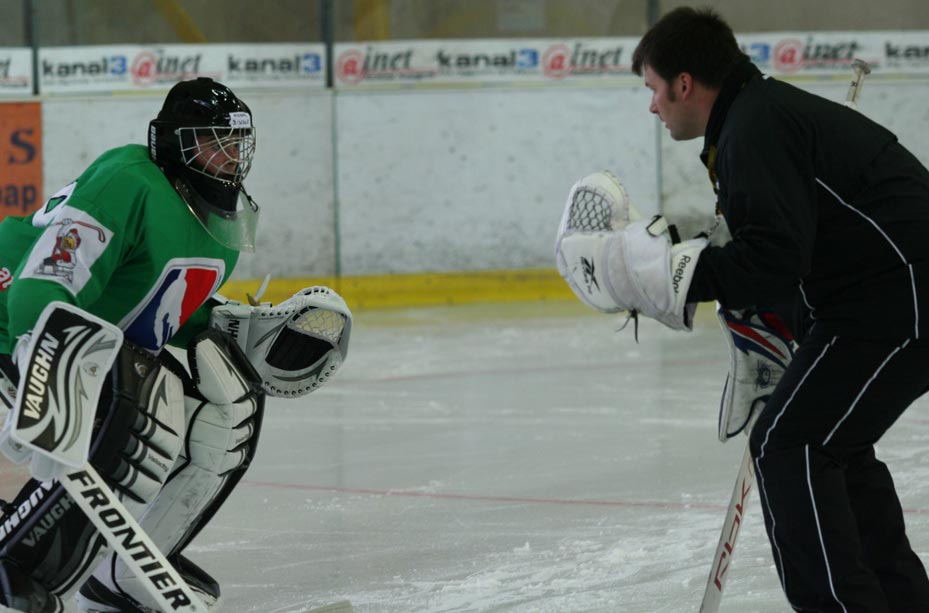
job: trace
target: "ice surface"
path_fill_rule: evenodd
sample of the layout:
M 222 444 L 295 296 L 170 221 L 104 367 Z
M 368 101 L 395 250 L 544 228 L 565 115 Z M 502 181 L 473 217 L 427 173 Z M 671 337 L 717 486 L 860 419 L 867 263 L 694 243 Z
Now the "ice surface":
M 717 407 L 727 361 L 726 348 L 713 316 L 703 313 L 693 334 L 675 333 L 643 319 L 636 344 L 632 328 L 616 332 L 622 318 L 594 314 L 570 302 L 357 312 L 348 362 L 326 387 L 298 400 L 269 399 L 257 459 L 239 488 L 187 552 L 222 582 L 226 612 L 295 613 L 346 598 L 361 612 L 385 613 L 493 611 L 516 612 L 680 612 L 697 611 L 744 445 L 744 437 L 721 445 L 716 439 Z M 929 420 L 924 399 L 908 411 L 878 448 L 894 474 L 907 515 L 910 538 L 925 562 L 929 560 Z M 755 494 L 739 539 L 721 612 L 744 613 L 789 611 L 779 587 Z M 16 472 L 3 462 L 0 477 L 6 494 Z

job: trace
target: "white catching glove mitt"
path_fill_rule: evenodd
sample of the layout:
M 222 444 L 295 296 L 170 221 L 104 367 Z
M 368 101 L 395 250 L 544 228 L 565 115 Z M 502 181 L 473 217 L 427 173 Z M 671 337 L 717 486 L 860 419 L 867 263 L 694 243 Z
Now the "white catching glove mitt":
M 608 313 L 630 310 L 629 306 L 617 303 L 607 290 L 604 276 L 605 266 L 601 266 L 606 245 L 613 232 L 624 229 L 632 221 L 641 220 L 641 214 L 631 202 L 624 188 L 615 176 L 607 171 L 601 171 L 589 175 L 574 184 L 570 191 L 557 234 L 555 248 L 556 264 L 562 276 L 580 300 L 592 308 Z
M 745 430 L 755 411 L 761 410 L 792 359 L 795 348 L 795 343 L 790 333 L 779 318 L 773 312 L 762 309 L 729 310 L 718 304 L 717 315 L 729 348 L 730 364 L 721 400 L 718 427 L 718 439 L 723 442 Z
M 231 301 L 213 308 L 211 316 L 211 326 L 228 333 L 234 338 L 261 377 L 263 388 L 268 395 L 280 397 L 295 397 L 309 393 L 327 381 L 345 360 L 351 331 L 352 315 L 344 300 L 333 290 L 319 285 L 301 290 L 290 298 L 276 306 L 268 304 L 253 306 Z
M 706 239 L 700 238 L 679 242 L 673 239 L 673 229 L 661 215 L 645 221 L 629 200 L 625 190 L 616 178 L 608 172 L 598 172 L 586 177 L 572 187 L 556 238 L 556 263 L 560 273 L 577 296 L 587 305 L 602 312 L 632 311 L 655 319 L 673 329 L 691 330 L 696 303 L 687 303 L 686 298 L 700 252 L 707 246 Z

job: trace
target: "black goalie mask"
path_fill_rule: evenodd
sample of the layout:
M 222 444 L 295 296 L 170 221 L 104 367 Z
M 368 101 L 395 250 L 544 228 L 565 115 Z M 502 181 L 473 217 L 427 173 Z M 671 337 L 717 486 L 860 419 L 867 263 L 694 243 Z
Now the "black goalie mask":
M 169 92 L 157 117 L 149 123 L 149 156 L 162 168 L 176 190 L 210 235 L 224 245 L 240 251 L 254 251 L 254 239 L 259 209 L 245 191 L 242 183 L 250 170 L 255 149 L 255 131 L 250 110 L 229 88 L 211 79 L 202 77 L 176 84 Z

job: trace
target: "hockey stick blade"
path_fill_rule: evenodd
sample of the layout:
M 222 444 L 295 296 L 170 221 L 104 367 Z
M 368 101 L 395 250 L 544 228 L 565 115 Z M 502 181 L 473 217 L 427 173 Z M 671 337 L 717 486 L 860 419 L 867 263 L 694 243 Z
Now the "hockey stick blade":
M 754 485 L 754 468 L 749 446 L 747 442 L 716 550 L 700 608 L 700 613 L 716 613 L 720 605 L 737 539 L 740 533 L 748 500 Z
M 162 611 L 184 613 L 207 613 L 207 609 L 132 516 L 94 469 L 88 465 L 79 469 L 66 471 L 60 478 L 60 483 L 94 525 L 107 542 L 145 586 Z

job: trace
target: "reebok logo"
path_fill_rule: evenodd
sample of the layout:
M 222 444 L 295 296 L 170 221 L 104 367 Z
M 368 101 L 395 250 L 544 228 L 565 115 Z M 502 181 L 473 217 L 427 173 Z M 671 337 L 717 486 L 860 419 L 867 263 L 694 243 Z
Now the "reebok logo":
M 595 274 L 595 266 L 593 262 L 584 257 L 580 257 L 581 265 L 585 283 L 588 293 L 593 293 L 593 288 L 596 288 L 597 292 L 601 292 Z
M 675 294 L 679 294 L 679 289 L 680 281 L 683 279 L 686 267 L 691 262 L 692 258 L 684 254 L 678 262 L 672 278 L 673 287 Z
M 750 461 L 746 465 L 749 471 L 741 478 L 740 491 L 740 501 L 729 508 L 732 515 L 731 522 L 727 516 L 729 522 L 727 538 L 717 560 L 714 563 L 713 574 L 714 584 L 718 590 L 722 591 L 726 573 L 728 569 L 740 530 L 748 498 L 754 482 L 754 467 Z

